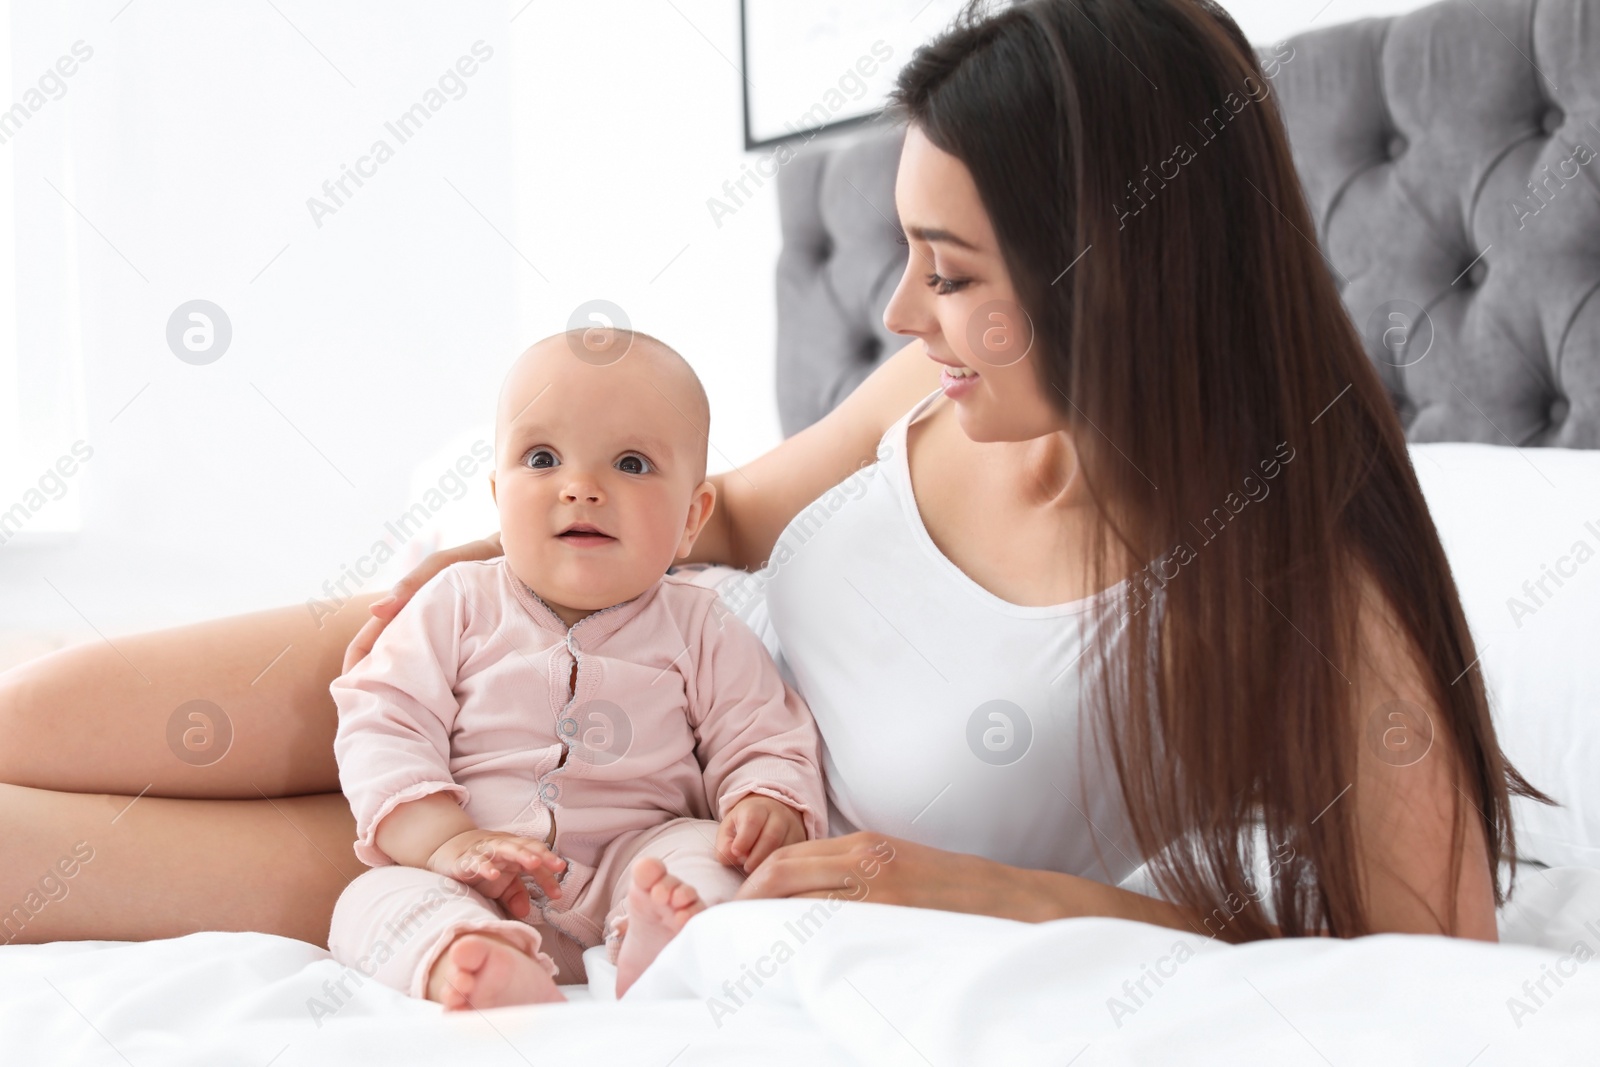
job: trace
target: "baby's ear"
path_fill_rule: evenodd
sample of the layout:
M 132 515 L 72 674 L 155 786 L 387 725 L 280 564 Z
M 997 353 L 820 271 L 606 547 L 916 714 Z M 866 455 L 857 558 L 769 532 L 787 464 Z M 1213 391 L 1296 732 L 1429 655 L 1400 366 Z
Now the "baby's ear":
M 688 555 L 714 510 L 716 501 L 716 486 L 708 480 L 704 480 L 694 491 L 691 497 L 691 504 L 683 537 L 680 542 L 679 558 Z
M 491 498 L 493 502 L 497 504 L 497 489 L 496 484 L 495 471 L 491 469 L 488 476 L 488 480 L 491 493 Z

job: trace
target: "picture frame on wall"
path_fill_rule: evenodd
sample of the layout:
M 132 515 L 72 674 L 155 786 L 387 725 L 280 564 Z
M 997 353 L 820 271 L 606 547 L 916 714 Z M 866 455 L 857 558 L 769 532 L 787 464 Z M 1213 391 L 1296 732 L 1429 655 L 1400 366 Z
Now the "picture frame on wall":
M 958 0 L 740 0 L 740 50 L 745 150 L 757 150 L 869 123 L 879 118 L 901 67 L 910 59 L 916 47 L 942 30 L 963 4 Z

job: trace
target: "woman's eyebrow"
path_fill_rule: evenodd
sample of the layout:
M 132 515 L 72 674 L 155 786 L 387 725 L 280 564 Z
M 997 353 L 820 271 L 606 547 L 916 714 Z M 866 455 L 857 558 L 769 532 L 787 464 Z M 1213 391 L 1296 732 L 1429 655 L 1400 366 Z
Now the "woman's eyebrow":
M 979 251 L 977 247 L 964 239 L 945 229 L 924 227 L 917 225 L 906 226 L 906 232 L 911 236 L 919 240 L 930 243 L 939 242 L 946 242 L 974 252 Z

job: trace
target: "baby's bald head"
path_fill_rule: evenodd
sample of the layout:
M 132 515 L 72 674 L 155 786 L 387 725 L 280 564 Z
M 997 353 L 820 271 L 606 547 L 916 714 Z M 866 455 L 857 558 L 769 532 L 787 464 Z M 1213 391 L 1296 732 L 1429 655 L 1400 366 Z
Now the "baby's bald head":
M 607 327 L 569 330 L 538 341 L 519 356 L 504 379 L 496 414 L 496 450 L 511 424 L 535 412 L 545 391 L 557 386 L 551 399 L 562 405 L 595 401 L 629 407 L 641 426 L 659 430 L 659 437 L 681 438 L 682 451 L 694 461 L 694 485 L 705 479 L 710 416 L 709 403 L 701 381 L 689 363 L 672 347 L 645 332 Z

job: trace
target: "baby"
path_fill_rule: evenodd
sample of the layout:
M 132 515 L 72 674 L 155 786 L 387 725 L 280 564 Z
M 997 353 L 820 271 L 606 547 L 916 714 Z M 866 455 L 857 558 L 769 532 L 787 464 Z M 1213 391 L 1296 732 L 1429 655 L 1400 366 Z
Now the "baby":
M 356 820 L 358 858 L 373 868 L 349 884 L 335 908 L 328 947 L 339 962 L 449 1010 L 564 1000 L 555 980 L 586 981 L 582 950 L 605 942 L 621 995 L 695 913 L 729 898 L 776 847 L 827 834 L 819 734 L 802 699 L 784 682 L 756 634 L 716 606 L 716 593 L 666 569 L 689 552 L 715 506 L 715 488 L 705 477 L 710 408 L 695 373 L 676 351 L 642 333 L 607 330 L 557 335 L 535 344 L 514 363 L 499 396 L 492 491 L 499 512 L 504 558 L 454 564 L 428 582 L 382 634 L 369 656 L 331 685 L 340 712 L 335 747 L 341 782 Z

